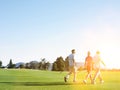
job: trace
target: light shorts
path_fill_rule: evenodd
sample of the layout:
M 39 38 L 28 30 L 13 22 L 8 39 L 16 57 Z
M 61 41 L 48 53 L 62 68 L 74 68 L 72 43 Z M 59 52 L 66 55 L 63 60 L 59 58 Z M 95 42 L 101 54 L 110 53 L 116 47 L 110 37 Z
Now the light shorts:
M 75 70 L 74 66 L 69 66 L 69 71 L 71 72 L 75 72 Z

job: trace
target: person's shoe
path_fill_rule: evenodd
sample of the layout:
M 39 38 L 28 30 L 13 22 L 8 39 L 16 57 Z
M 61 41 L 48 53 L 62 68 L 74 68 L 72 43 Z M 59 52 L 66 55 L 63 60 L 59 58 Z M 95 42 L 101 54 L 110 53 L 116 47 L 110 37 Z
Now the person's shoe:
M 64 81 L 67 82 L 67 78 L 65 77 L 64 76 Z
M 76 80 L 73 80 L 73 82 L 76 82 Z
M 82 83 L 87 84 L 87 81 L 85 80 L 82 81 L 84 82 Z
M 92 84 L 96 84 L 96 83 L 93 79 Z
M 101 84 L 105 82 L 103 81 L 102 79 L 100 82 Z

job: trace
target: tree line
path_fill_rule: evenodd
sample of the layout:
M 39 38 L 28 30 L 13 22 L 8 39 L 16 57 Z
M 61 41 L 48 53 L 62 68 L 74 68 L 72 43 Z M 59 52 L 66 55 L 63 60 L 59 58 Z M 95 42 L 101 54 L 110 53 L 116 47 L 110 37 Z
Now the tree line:
M 50 67 L 51 64 L 51 70 L 54 71 L 67 71 L 69 66 L 67 65 L 69 65 L 68 62 L 68 57 L 65 58 L 65 61 L 61 55 L 60 57 L 56 57 L 58 58 L 52 63 L 51 63 L 44 58 L 39 61 L 41 62 L 35 61 L 31 61 L 28 63 L 20 63 L 14 64 L 11 58 L 8 64 L 8 65 L 3 67 L 2 65 L 2 61 L 0 59 L 0 67 L 3 68 L 9 68 L 7 69 L 17 68 L 24 69 L 22 68 L 27 69 L 33 69 L 44 70 L 48 70 Z

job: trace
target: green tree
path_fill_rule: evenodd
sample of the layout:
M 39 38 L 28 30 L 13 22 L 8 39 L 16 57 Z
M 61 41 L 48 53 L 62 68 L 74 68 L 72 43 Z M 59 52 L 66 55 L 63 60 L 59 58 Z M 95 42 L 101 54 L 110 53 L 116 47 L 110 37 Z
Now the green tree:
M 2 67 L 2 61 L 0 61 L 0 67 Z
M 47 61 L 44 66 L 45 66 L 45 70 L 48 70 L 50 65 L 49 61 L 48 63 Z
M 35 61 L 31 61 L 30 64 L 30 69 L 38 69 L 39 67 L 39 62 Z
M 21 63 L 20 68 L 24 68 L 26 67 L 22 64 Z
M 44 58 L 40 60 L 42 61 L 39 62 L 39 69 L 42 70 L 48 70 L 50 64 L 51 63 L 47 62 L 48 61 Z
M 30 69 L 30 63 L 26 63 L 25 66 L 26 69 Z
M 40 60 L 42 61 L 39 62 L 39 69 L 41 70 L 45 70 L 46 68 L 46 64 L 45 66 L 46 62 L 46 59 L 44 58 Z
M 69 60 L 67 56 L 65 59 L 65 70 L 67 70 L 68 72 L 69 68 Z
M 65 63 L 62 57 L 58 57 L 54 63 L 53 64 L 53 69 L 56 71 L 64 71 L 65 69 Z
M 12 63 L 12 59 L 10 59 L 10 61 L 8 65 L 8 68 L 14 68 L 15 64 Z
M 53 66 L 52 70 L 54 71 L 58 71 L 57 65 L 55 61 L 53 64 Z
M 64 61 L 62 57 L 58 57 L 57 60 L 57 66 L 59 71 L 64 71 L 65 67 L 65 65 Z

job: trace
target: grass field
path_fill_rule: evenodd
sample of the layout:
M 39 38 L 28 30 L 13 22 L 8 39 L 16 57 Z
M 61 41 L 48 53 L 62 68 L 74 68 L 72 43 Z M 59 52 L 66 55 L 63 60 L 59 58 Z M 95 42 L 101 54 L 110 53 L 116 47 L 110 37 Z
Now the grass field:
M 103 71 L 102 74 L 103 78 L 105 82 L 102 84 L 100 84 L 98 78 L 97 80 L 97 84 L 95 85 L 91 85 L 89 81 L 91 80 L 88 80 L 88 84 L 83 84 L 82 82 L 85 77 L 86 73 L 86 71 L 82 71 L 78 72 L 77 81 L 78 82 L 73 83 L 72 80 L 73 76 L 72 75 L 70 79 L 66 84 L 63 79 L 67 72 L 56 72 L 46 71 L 32 70 L 28 70 L 22 69 L 24 70 L 15 69 L 11 70 L 5 69 L 1 69 L 0 72 L 0 90 L 119 90 L 120 88 L 120 72 L 116 71 L 117 72 L 111 71 Z

